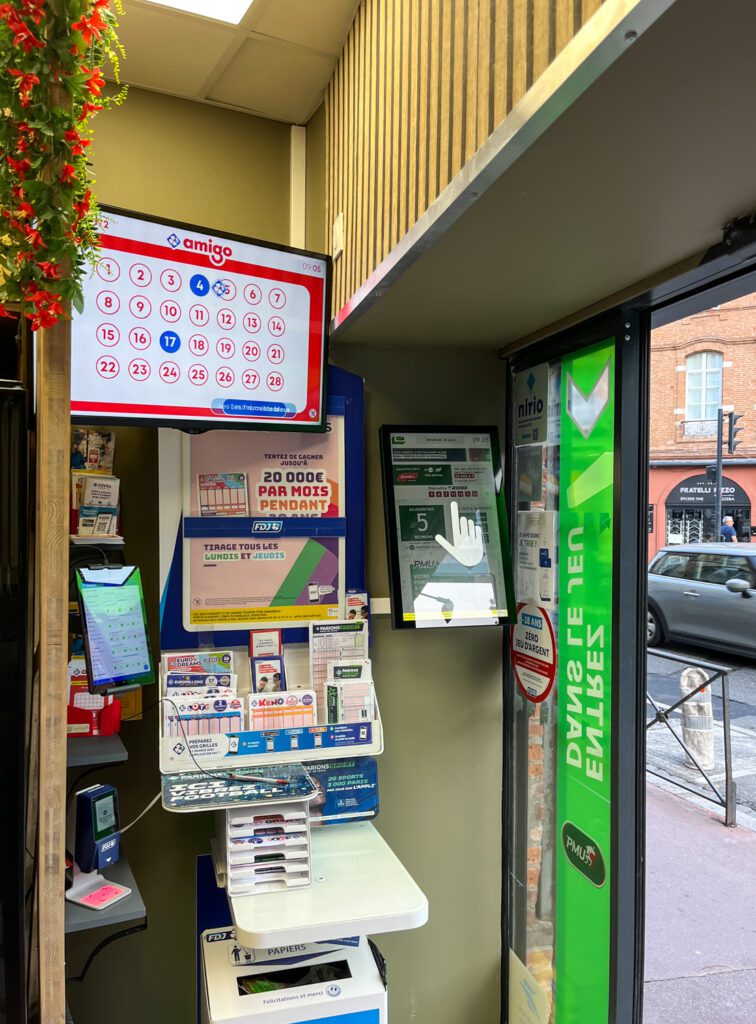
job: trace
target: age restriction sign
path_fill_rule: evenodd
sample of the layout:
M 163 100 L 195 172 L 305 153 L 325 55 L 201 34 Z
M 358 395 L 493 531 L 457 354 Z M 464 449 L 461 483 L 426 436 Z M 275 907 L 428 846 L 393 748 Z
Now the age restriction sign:
M 521 603 L 518 607 L 517 621 L 512 630 L 511 641 L 511 657 L 516 680 L 523 695 L 531 702 L 538 703 L 546 699 L 552 688 L 556 673 L 555 639 L 553 628 L 547 613 L 543 608 L 531 603 Z

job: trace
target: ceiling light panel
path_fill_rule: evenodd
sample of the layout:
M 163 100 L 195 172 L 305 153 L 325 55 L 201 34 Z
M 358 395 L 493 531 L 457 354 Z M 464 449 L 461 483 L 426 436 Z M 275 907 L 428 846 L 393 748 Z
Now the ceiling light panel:
M 238 25 L 252 4 L 252 0 L 161 0 L 160 4 L 152 0 L 144 0 L 154 6 L 167 8 L 196 15 L 216 21 L 221 21 L 233 25 Z

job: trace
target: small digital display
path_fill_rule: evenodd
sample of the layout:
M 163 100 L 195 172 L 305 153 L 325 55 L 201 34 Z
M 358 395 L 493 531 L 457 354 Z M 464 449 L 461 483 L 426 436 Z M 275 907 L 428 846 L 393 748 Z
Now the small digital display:
M 77 570 L 77 584 L 82 615 L 90 690 L 129 683 L 148 684 L 154 681 L 140 571 L 134 566 Z
M 104 838 L 116 829 L 116 818 L 115 795 L 111 793 L 101 798 L 94 801 L 93 807 L 95 839 L 98 840 Z

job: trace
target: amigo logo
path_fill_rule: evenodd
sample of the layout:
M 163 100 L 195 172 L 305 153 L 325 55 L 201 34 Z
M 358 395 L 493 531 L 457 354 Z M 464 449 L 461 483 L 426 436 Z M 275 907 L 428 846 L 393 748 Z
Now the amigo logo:
M 213 266 L 220 267 L 232 256 L 232 250 L 230 246 L 219 243 L 211 238 L 204 240 L 185 238 L 182 243 L 184 248 L 193 252 L 206 254 L 210 262 Z
M 571 822 L 565 822 L 562 831 L 562 838 L 563 848 L 569 862 L 595 886 L 599 888 L 604 885 L 606 878 L 606 864 L 602 853 L 597 843 Z

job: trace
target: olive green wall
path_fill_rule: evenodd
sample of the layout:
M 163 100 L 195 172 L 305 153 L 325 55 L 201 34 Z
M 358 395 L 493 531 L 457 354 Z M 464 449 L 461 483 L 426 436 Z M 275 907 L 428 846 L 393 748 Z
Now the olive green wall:
M 385 732 L 385 752 L 379 760 L 381 809 L 378 828 L 429 898 L 431 919 L 422 930 L 375 937 L 389 964 L 389 1020 L 405 1024 L 495 1024 L 500 1014 L 501 791 L 502 742 L 502 629 L 484 628 L 393 632 L 387 616 L 374 616 L 372 655 Z M 367 515 L 367 583 L 374 598 L 389 594 L 377 430 L 382 423 L 488 425 L 504 419 L 504 370 L 495 353 L 404 346 L 394 348 L 333 346 L 331 361 L 364 377 L 366 385 Z
M 97 118 L 93 147 L 98 199 L 103 203 L 285 244 L 289 241 L 289 127 L 279 123 L 132 89 L 124 106 Z M 124 837 L 123 845 L 148 910 L 148 931 L 118 940 L 98 954 L 83 984 L 68 984 L 68 996 L 76 1024 L 130 1024 L 134 1021 L 195 1024 L 194 911 L 195 856 L 208 852 L 214 825 L 211 814 L 168 814 L 157 806 Z M 159 651 L 157 430 L 116 427 L 115 473 L 121 478 L 122 525 L 128 561 L 141 566 L 154 650 Z M 84 785 L 105 780 L 118 786 L 122 823 L 131 821 L 159 790 L 157 747 L 157 707 L 151 707 L 141 721 L 123 722 L 121 735 L 130 757 L 126 765 L 89 775 Z M 72 936 L 67 944 L 67 976 L 78 975 L 88 954 L 109 931 L 100 929 Z M 156 686 L 143 690 L 145 710 L 157 700 Z
M 288 244 L 289 238 L 289 125 L 204 104 L 195 103 L 137 89 L 130 89 L 125 104 L 95 119 L 93 145 L 97 195 L 100 202 L 174 220 L 182 220 L 212 229 Z

